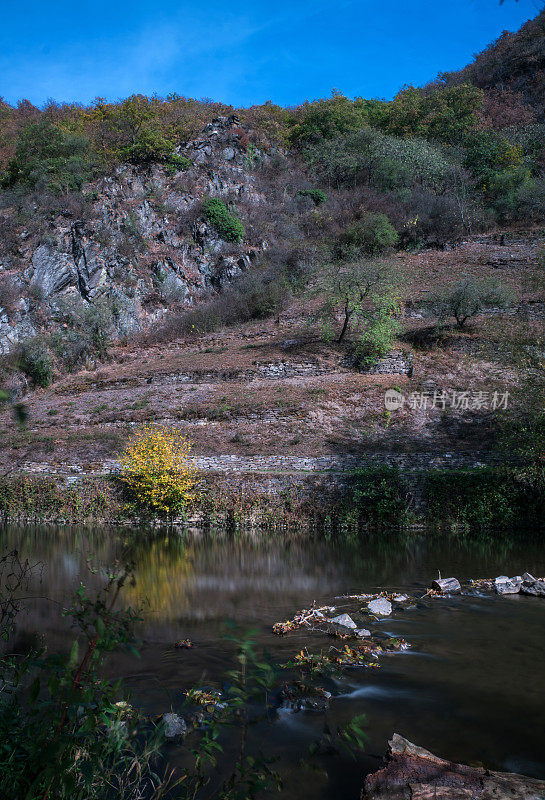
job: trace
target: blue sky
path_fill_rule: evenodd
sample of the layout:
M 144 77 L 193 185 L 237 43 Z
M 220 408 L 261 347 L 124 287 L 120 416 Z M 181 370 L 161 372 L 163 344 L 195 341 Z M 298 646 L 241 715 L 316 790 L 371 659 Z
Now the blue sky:
M 0 95 L 11 104 L 24 97 L 39 105 L 48 99 L 88 102 L 98 95 L 113 101 L 135 92 L 165 94 L 172 92 L 199 98 L 207 97 L 241 106 L 272 100 L 284 106 L 329 95 L 333 86 L 349 96 L 390 97 L 405 83 L 421 84 L 435 77 L 438 72 L 460 68 L 505 29 L 514 30 L 540 10 L 536 0 L 457 0 L 336 0 L 274 0 L 233 0 L 157 1 L 130 0 L 28 0 L 24 3 L 5 0 L 0 33 Z

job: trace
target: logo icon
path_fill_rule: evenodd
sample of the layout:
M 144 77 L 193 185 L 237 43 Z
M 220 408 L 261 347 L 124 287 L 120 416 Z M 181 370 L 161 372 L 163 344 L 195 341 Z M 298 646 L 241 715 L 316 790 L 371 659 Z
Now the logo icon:
M 403 407 L 405 399 L 402 393 L 394 389 L 388 389 L 385 393 L 384 401 L 386 410 L 391 411 L 397 410 Z

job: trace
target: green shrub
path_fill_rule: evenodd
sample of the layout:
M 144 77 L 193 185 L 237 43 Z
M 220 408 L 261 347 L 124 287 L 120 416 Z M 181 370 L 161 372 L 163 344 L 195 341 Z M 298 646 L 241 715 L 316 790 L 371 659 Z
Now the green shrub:
M 454 286 L 435 296 L 434 301 L 436 305 L 439 318 L 443 319 L 450 316 L 455 318 L 458 327 L 463 328 L 469 319 L 479 314 L 487 307 L 494 307 L 505 309 L 511 304 L 513 299 L 512 294 L 507 288 L 496 282 L 484 281 L 477 281 L 471 278 L 466 278 Z
M 348 225 L 339 236 L 335 245 L 335 252 L 338 258 L 346 260 L 354 260 L 363 256 L 376 256 L 388 251 L 396 245 L 399 237 L 388 217 L 382 213 L 367 212 L 362 218 Z
M 403 88 L 392 101 L 375 107 L 374 112 L 370 114 L 370 122 L 388 133 L 396 136 L 409 137 L 414 136 L 437 140 L 450 144 L 458 144 L 462 136 L 476 127 L 478 121 L 477 114 L 482 105 L 483 90 L 464 82 L 458 85 L 442 87 L 428 91 L 410 86 Z
M 101 299 L 93 303 L 73 303 L 60 301 L 58 305 L 59 309 L 57 320 L 62 324 L 56 328 L 49 338 L 50 344 L 54 353 L 61 361 L 65 369 L 72 371 L 83 363 L 87 357 L 94 357 L 100 360 L 106 359 L 108 354 L 108 348 L 115 332 L 115 316 L 117 309 L 114 303 L 105 299 Z
M 366 522 L 372 522 L 379 525 L 400 526 L 406 524 L 410 519 L 410 513 L 408 493 L 398 469 L 387 466 L 360 469 L 350 478 L 347 495 L 349 516 L 355 516 L 357 521 Z
M 373 308 L 368 312 L 367 325 L 355 345 L 355 353 L 357 362 L 363 366 L 370 367 L 392 350 L 396 336 L 399 332 L 400 328 L 399 316 L 401 312 L 401 301 L 394 290 L 390 290 L 373 296 Z
M 506 528 L 524 521 L 535 523 L 543 519 L 545 500 L 542 487 L 534 485 L 526 485 L 518 479 L 517 470 L 477 469 L 466 470 L 440 470 L 428 473 L 425 479 L 425 491 L 427 502 L 427 514 L 430 520 L 465 526 L 467 529 L 497 527 Z
M 178 171 L 185 171 L 191 168 L 192 164 L 191 160 L 188 158 L 175 153 L 168 155 L 167 164 L 173 167 Z
M 150 125 L 141 129 L 132 143 L 119 149 L 119 155 L 121 159 L 136 164 L 143 164 L 163 161 L 169 159 L 174 146 L 173 141 L 167 140 L 158 126 Z
M 209 198 L 203 202 L 203 213 L 206 219 L 222 239 L 229 242 L 238 242 L 242 240 L 244 236 L 244 228 L 242 222 L 234 215 L 230 212 L 224 202 L 218 198 Z
M 322 190 L 316 189 L 310 189 L 308 190 L 299 190 L 297 193 L 298 196 L 303 197 L 309 197 L 315 204 L 317 206 L 324 204 L 328 199 L 326 194 Z
M 528 206 L 532 204 L 532 197 L 537 191 L 537 182 L 532 178 L 530 170 L 523 166 L 519 166 L 488 174 L 486 181 L 482 187 L 483 194 L 500 222 L 508 222 L 528 214 Z
M 39 121 L 28 124 L 20 134 L 14 157 L 10 160 L 2 180 L 2 187 L 7 188 L 20 184 L 33 188 L 55 192 L 79 191 L 83 184 L 91 178 L 96 164 L 96 159 L 91 152 L 89 142 L 85 137 L 66 133 L 44 118 Z
M 51 354 L 44 341 L 38 337 L 26 340 L 19 346 L 17 353 L 17 363 L 20 370 L 32 381 L 34 385 L 45 387 L 49 386 L 53 378 L 53 370 L 54 366 Z
M 371 186 L 383 191 L 416 186 L 444 190 L 453 164 L 446 156 L 443 147 L 420 139 L 404 139 L 387 135 L 369 126 L 330 141 L 322 141 L 305 149 L 306 160 L 322 180 L 349 187 L 357 185 Z
M 289 134 L 291 141 L 296 144 L 305 144 L 325 139 L 330 139 L 361 127 L 366 123 L 366 114 L 365 101 L 352 101 L 338 92 L 334 91 L 331 97 L 306 103 L 298 109 L 298 118 Z

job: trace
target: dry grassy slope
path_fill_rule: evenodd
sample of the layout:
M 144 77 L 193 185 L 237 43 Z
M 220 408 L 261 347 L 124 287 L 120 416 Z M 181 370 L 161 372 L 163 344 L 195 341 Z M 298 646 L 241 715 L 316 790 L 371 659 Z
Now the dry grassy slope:
M 453 331 L 441 346 L 416 347 L 417 335 L 433 321 L 408 315 L 399 346 L 414 353 L 414 376 L 357 374 L 344 367 L 345 350 L 319 341 L 318 330 L 309 324 L 306 302 L 300 299 L 284 312 L 279 322 L 261 321 L 203 337 L 142 350 L 134 346 L 113 349 L 111 363 L 64 377 L 46 390 L 33 390 L 26 399 L 30 419 L 26 430 L 16 433 L 7 414 L 1 421 L 0 442 L 4 469 L 41 464 L 53 469 L 70 465 L 93 471 L 108 468 L 134 425 L 150 420 L 180 427 L 193 441 L 196 455 L 281 456 L 334 456 L 348 454 L 411 452 L 480 451 L 491 448 L 495 414 L 485 411 L 404 408 L 387 417 L 383 401 L 385 388 L 395 386 L 406 392 L 445 390 L 516 391 L 536 367 L 521 360 L 521 344 L 531 331 L 543 339 L 544 321 L 540 311 L 527 318 L 520 314 L 483 317 L 465 333 Z M 532 300 L 531 277 L 535 274 L 537 249 L 544 243 L 541 231 L 523 234 L 510 232 L 502 246 L 499 236 L 478 237 L 451 251 L 398 254 L 406 298 L 417 305 L 434 289 L 467 274 L 499 278 L 513 287 L 521 299 Z

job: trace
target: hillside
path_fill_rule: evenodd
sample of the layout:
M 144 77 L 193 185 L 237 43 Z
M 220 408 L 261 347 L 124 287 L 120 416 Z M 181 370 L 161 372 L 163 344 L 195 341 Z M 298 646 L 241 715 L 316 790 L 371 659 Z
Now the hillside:
M 407 87 L 393 101 L 349 99 L 339 93 L 289 110 L 269 104 L 244 110 L 172 96 L 166 99 L 136 95 L 116 104 L 64 105 L 0 107 L 0 344 L 5 405 L 1 431 L 4 474 L 103 476 L 117 469 L 117 456 L 135 427 L 148 422 L 175 427 L 189 435 L 202 474 L 252 476 L 254 493 L 265 491 L 256 476 L 342 475 L 360 467 L 395 467 L 412 476 L 434 469 L 514 466 L 521 491 L 541 492 L 545 339 L 545 154 L 540 99 L 542 13 L 518 33 L 502 37 L 463 71 L 422 89 Z M 388 388 L 403 397 L 399 407 L 384 406 Z M 14 429 L 13 410 L 26 425 Z M 420 491 L 411 478 L 411 503 Z
M 531 108 L 540 121 L 545 121 L 545 11 L 541 11 L 536 18 L 528 21 L 519 31 L 513 32 L 506 31 L 494 42 L 481 53 L 477 54 L 473 62 L 458 73 L 449 73 L 444 77 L 450 83 L 462 83 L 468 81 L 480 88 L 493 93 L 494 98 L 503 97 L 506 102 L 524 104 Z

